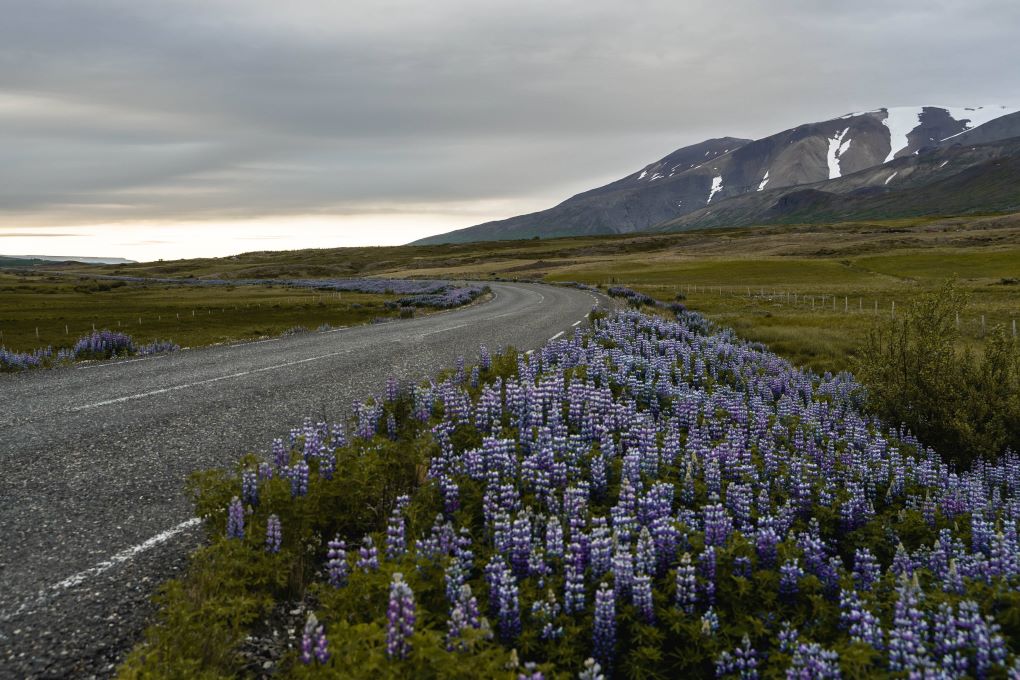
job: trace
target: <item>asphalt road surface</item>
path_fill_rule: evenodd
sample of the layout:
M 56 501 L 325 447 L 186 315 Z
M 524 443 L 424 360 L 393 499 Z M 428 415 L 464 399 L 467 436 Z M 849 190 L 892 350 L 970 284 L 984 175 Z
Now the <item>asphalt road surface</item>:
M 187 554 L 200 540 L 198 524 L 182 484 L 193 470 L 233 464 L 245 451 L 267 452 L 270 441 L 308 418 L 332 422 L 347 418 L 353 402 L 380 393 L 388 375 L 420 380 L 452 366 L 458 356 L 477 362 L 479 345 L 532 349 L 580 324 L 597 300 L 586 291 L 537 285 L 499 283 L 490 301 L 420 318 L 242 344 L 191 350 L 162 356 L 0 376 L 0 677 L 108 677 L 140 636 L 153 610 L 149 600 L 157 585 L 185 567 Z

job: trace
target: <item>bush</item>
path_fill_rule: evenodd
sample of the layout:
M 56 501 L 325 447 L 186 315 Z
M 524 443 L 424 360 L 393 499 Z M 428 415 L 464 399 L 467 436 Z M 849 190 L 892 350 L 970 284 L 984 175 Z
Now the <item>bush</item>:
M 1020 451 L 1020 344 L 1000 326 L 993 328 L 984 343 L 982 359 L 961 348 L 955 319 L 967 304 L 966 296 L 950 281 L 939 290 L 922 296 L 901 318 L 890 320 L 872 330 L 861 354 L 856 372 L 868 391 L 868 401 L 872 411 L 888 422 L 905 424 L 920 439 L 940 452 L 944 459 L 968 468 L 977 458 L 997 458 L 1007 447 Z

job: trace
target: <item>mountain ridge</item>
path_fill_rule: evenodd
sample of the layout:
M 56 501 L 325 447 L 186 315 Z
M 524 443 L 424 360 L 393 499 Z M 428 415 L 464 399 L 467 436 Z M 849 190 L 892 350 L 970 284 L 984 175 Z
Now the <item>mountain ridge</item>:
M 1020 135 L 1020 111 L 1000 106 L 963 107 L 917 106 L 886 108 L 850 113 L 824 121 L 802 124 L 756 140 L 728 137 L 716 138 L 683 147 L 614 182 L 575 195 L 548 209 L 491 222 L 422 239 L 414 244 L 428 244 L 621 233 L 660 230 L 660 225 L 681 224 L 688 214 L 704 215 L 711 206 L 723 206 L 733 199 L 770 190 L 812 186 L 882 167 L 936 148 L 995 142 Z M 887 176 L 874 179 L 871 185 L 890 181 Z

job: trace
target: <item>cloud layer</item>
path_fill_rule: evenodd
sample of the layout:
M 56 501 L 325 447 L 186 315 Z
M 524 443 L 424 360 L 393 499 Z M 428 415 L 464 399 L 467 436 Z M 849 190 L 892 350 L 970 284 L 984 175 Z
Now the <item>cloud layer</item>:
M 450 228 L 538 208 L 636 168 L 676 148 L 714 135 L 755 136 L 853 110 L 908 104 L 1016 104 L 1020 85 L 1019 3 L 1014 0 L 858 2 L 658 0 L 516 0 L 512 2 L 373 0 L 163 0 L 35 0 L 6 11 L 0 25 L 0 228 L 143 221 L 195 222 L 313 216 L 409 214 L 450 215 Z

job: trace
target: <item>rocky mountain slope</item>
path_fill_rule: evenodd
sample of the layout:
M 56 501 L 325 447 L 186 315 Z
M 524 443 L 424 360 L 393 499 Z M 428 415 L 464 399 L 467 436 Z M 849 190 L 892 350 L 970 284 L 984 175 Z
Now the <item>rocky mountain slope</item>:
M 659 228 L 687 228 L 717 224 L 721 215 L 734 213 L 725 208 L 733 198 L 764 194 L 742 203 L 747 214 L 761 215 L 763 200 L 770 206 L 792 188 L 806 188 L 826 182 L 825 192 L 843 193 L 869 186 L 882 188 L 892 182 L 915 182 L 960 171 L 960 165 L 932 175 L 927 164 L 910 163 L 911 158 L 930 157 L 932 150 L 995 142 L 1020 135 L 1020 114 L 1002 106 L 964 108 L 926 106 L 889 108 L 848 114 L 828 121 L 804 124 L 755 141 L 730 137 L 709 140 L 679 150 L 611 184 L 581 193 L 548 210 L 491 222 L 421 240 L 420 244 L 635 232 Z M 980 153 L 966 163 L 973 164 L 990 159 L 987 151 L 983 158 Z M 837 181 L 853 176 L 850 182 Z M 891 178 L 898 169 L 903 174 Z

